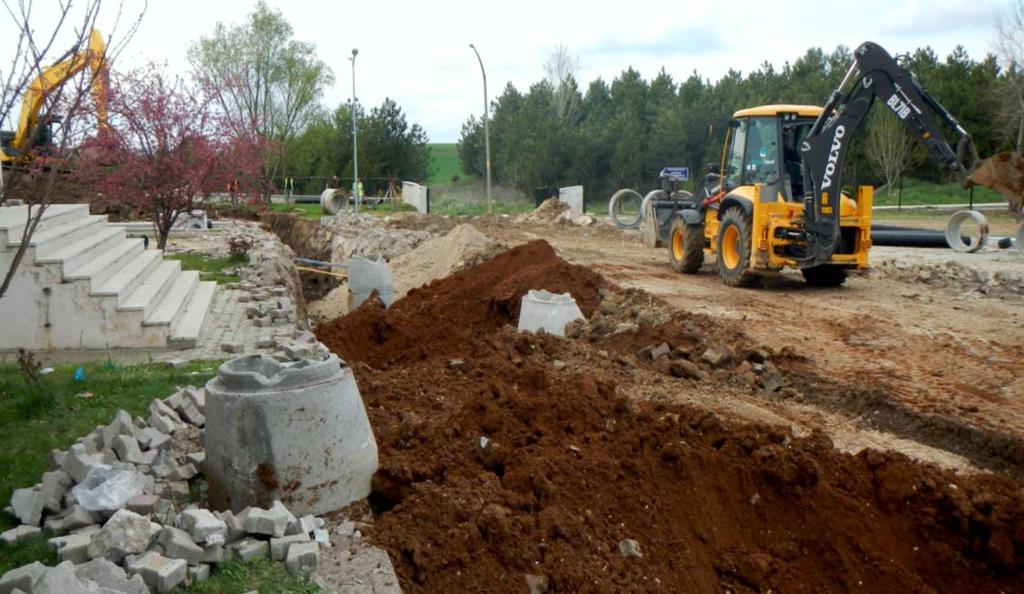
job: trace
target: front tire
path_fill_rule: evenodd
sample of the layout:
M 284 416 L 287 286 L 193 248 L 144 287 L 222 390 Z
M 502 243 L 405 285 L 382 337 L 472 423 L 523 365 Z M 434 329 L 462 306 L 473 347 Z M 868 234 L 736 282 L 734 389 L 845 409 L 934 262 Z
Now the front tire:
M 669 244 L 670 264 L 673 270 L 680 273 L 693 274 L 699 271 L 704 261 L 703 245 L 704 241 L 704 225 L 687 225 L 682 217 L 674 217 L 671 227 Z
M 731 287 L 749 287 L 755 282 L 756 276 L 750 269 L 752 242 L 751 221 L 741 207 L 732 207 L 725 211 L 721 219 L 717 237 L 717 259 L 719 275 L 724 284 Z
M 807 284 L 816 287 L 837 287 L 843 284 L 847 278 L 847 272 L 845 268 L 839 266 L 826 264 L 808 268 L 804 268 L 800 270 L 803 275 Z

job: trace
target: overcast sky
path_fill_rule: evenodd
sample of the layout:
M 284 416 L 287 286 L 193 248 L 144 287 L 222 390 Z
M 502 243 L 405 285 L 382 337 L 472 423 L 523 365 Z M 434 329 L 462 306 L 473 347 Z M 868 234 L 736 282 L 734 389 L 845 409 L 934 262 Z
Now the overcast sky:
M 747 73 L 766 60 L 778 66 L 798 58 L 811 45 L 830 51 L 840 43 L 852 48 L 869 39 L 897 54 L 929 45 L 943 58 L 959 43 L 977 60 L 994 50 L 994 19 L 1006 0 L 846 0 L 793 0 L 684 3 L 644 0 L 624 2 L 541 1 L 471 2 L 458 0 L 331 2 L 320 0 L 267 0 L 268 6 L 282 12 L 299 40 L 315 42 L 319 57 L 333 69 L 336 83 L 326 92 L 325 103 L 332 108 L 352 95 L 352 71 L 348 58 L 353 47 L 360 49 L 356 64 L 357 91 L 362 104 L 379 105 L 386 96 L 395 99 L 411 120 L 424 126 L 432 142 L 455 142 L 468 115 L 483 113 L 483 98 L 479 67 L 468 43 L 476 43 L 487 69 L 490 96 L 495 97 L 509 81 L 523 90 L 544 76 L 544 63 L 558 43 L 579 58 L 581 87 L 599 75 L 609 81 L 631 65 L 649 80 L 663 67 L 678 81 L 696 70 L 706 78 L 717 79 L 731 67 Z M 211 32 L 216 22 L 240 23 L 255 5 L 255 0 L 150 0 L 138 33 L 120 57 L 121 68 L 153 60 L 167 63 L 171 70 L 187 74 L 186 50 L 196 39 Z M 57 0 L 37 0 L 36 27 L 44 29 L 47 6 Z M 11 17 L 0 13 L 0 40 L 11 40 Z M 140 10 L 142 0 L 123 0 L 126 19 Z M 106 36 L 125 28 L 105 18 L 99 25 Z M 8 67 L 10 48 L 0 41 L 0 68 Z M 116 10 L 116 2 L 108 0 L 105 11 Z

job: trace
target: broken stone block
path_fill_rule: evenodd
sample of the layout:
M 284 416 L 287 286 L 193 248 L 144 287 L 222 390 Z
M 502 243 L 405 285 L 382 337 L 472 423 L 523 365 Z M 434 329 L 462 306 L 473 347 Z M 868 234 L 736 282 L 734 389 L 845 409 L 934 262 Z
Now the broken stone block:
M 170 396 L 164 399 L 164 403 L 179 413 L 184 403 L 184 390 L 180 388 Z
M 179 465 L 174 468 L 169 476 L 170 479 L 174 481 L 186 481 L 192 478 L 198 474 L 198 472 L 193 464 L 187 463 L 183 465 Z
M 160 399 L 153 399 L 150 404 L 149 411 L 152 415 L 160 415 L 165 417 L 177 425 L 181 423 L 180 415 L 170 406 Z
M 26 539 L 41 533 L 40 528 L 34 526 L 22 525 L 0 533 L 0 541 L 7 545 L 14 545 Z M 0 588 L 1 593 L 3 588 Z
M 621 556 L 629 558 L 634 557 L 639 558 L 643 556 L 640 549 L 640 544 L 635 539 L 624 539 L 618 542 L 618 549 Z
M 296 519 L 280 501 L 275 501 L 271 508 L 266 510 L 254 507 L 249 510 L 246 531 L 252 534 L 259 534 L 280 537 L 284 536 L 289 523 Z
M 62 519 L 62 529 L 67 532 L 71 532 L 81 528 L 95 524 L 99 518 L 84 507 L 76 504 L 70 508 L 68 513 Z
M 133 560 L 128 567 L 128 573 L 140 575 L 147 586 L 161 593 L 167 593 L 186 580 L 187 574 L 187 563 L 181 559 L 170 559 L 156 552 L 149 552 L 144 555 Z
M 11 496 L 11 505 L 15 515 L 21 523 L 33 526 L 39 526 L 43 510 L 47 501 L 39 488 L 28 488 L 16 489 Z
M 193 567 L 188 567 L 188 577 L 191 582 L 200 582 L 208 580 L 210 575 L 210 566 L 206 564 L 200 564 Z
M 52 538 L 47 541 L 51 549 L 55 550 L 59 561 L 70 561 L 73 563 L 83 563 L 89 560 L 88 548 L 91 542 L 93 533 L 78 533 L 60 537 Z
M 720 367 L 732 358 L 732 353 L 727 347 L 709 347 L 702 355 L 701 359 L 714 367 Z
M 295 574 L 308 575 L 315 571 L 319 564 L 320 560 L 320 548 L 318 544 L 314 542 L 292 544 L 288 549 L 286 560 L 286 566 L 290 572 Z
M 177 358 L 173 359 L 170 359 L 164 362 L 165 367 L 173 369 L 179 369 L 183 368 L 188 365 L 188 360 L 181 358 Z
M 181 408 L 181 417 L 186 421 L 197 427 L 203 428 L 205 421 L 205 417 L 191 401 Z
M 135 497 L 128 501 L 126 505 L 127 509 L 137 514 L 145 516 L 153 513 L 155 507 L 161 499 L 158 495 L 144 494 Z
M 174 499 L 176 498 L 181 499 L 186 498 L 190 495 L 189 484 L 185 481 L 171 481 L 164 483 L 164 488 L 162 492 L 165 496 Z
M 315 516 L 308 514 L 301 518 L 289 523 L 288 527 L 286 531 L 286 535 L 302 534 L 309 534 L 318 527 Z
M 202 563 L 209 564 L 218 564 L 223 563 L 225 559 L 224 550 L 224 545 L 221 543 L 209 543 L 204 547 L 203 552 Z
M 67 594 L 73 592 L 88 593 L 97 589 L 90 588 L 88 584 L 83 582 L 75 575 L 73 562 L 65 561 L 52 568 L 48 569 L 35 583 L 29 591 L 33 594 Z
M 104 557 L 119 564 L 128 554 L 139 554 L 145 552 L 160 530 L 159 524 L 154 523 L 142 516 L 126 509 L 121 509 L 114 513 L 98 533 L 94 534 L 88 548 L 88 557 L 93 558 Z
M 149 594 L 149 590 L 141 576 L 136 575 L 129 579 L 124 569 L 107 559 L 99 558 L 74 567 L 74 573 L 79 579 L 90 580 L 108 591 L 119 592 L 130 594 Z
M 204 550 L 194 542 L 188 533 L 183 530 L 170 526 L 164 526 L 159 534 L 158 541 L 164 550 L 164 555 L 170 558 L 177 559 L 183 559 L 190 565 L 196 565 L 202 561 Z
M 193 452 L 186 454 L 186 460 L 197 468 L 202 468 L 203 464 L 205 461 L 206 456 L 205 452 L 202 451 L 198 452 Z
M 239 342 L 233 342 L 230 341 L 221 343 L 221 350 L 224 352 L 235 354 L 244 352 L 244 345 Z
M 148 428 L 141 431 L 141 434 L 146 441 L 143 444 L 141 439 L 140 443 L 150 450 L 168 450 L 173 442 L 171 436 L 155 428 Z
M 178 425 L 169 418 L 165 416 L 157 414 L 151 414 L 149 417 L 148 422 L 153 428 L 165 434 L 173 434 L 178 429 Z
M 42 577 L 47 572 L 48 568 L 37 560 L 36 562 L 13 569 L 5 573 L 0 578 L 0 593 L 6 594 L 16 589 L 26 592 L 32 592 L 34 583 Z
M 44 500 L 44 509 L 55 514 L 62 509 L 62 500 L 72 483 L 71 477 L 63 471 L 59 470 L 43 473 L 41 480 L 40 490 Z
M 264 559 L 269 556 L 269 542 L 249 537 L 227 545 L 227 549 L 231 552 L 233 557 L 238 560 L 244 562 L 248 562 L 257 558 Z
M 675 377 L 687 378 L 702 381 L 708 379 L 708 374 L 693 363 L 684 359 L 681 359 L 670 362 L 669 371 Z
M 157 455 L 157 451 L 153 450 L 142 452 L 139 444 L 133 436 L 120 434 L 115 437 L 112 444 L 112 447 L 121 461 L 133 464 L 148 465 L 152 465 Z
M 52 535 L 57 536 L 65 534 L 63 519 L 52 516 L 43 521 L 43 530 Z
M 330 547 L 331 545 L 329 536 L 328 531 L 324 528 L 317 528 L 313 530 L 313 540 L 319 544 L 323 546 Z
M 102 439 L 102 449 L 108 449 L 112 447 L 115 437 L 119 435 L 132 435 L 133 423 L 131 415 L 123 410 L 118 410 L 112 422 L 107 426 L 101 429 Z
M 227 536 L 228 528 L 225 522 L 213 515 L 209 510 L 192 508 L 182 512 L 180 518 L 181 527 L 189 533 L 195 542 L 200 543 L 205 543 L 209 541 L 211 536 L 220 535 L 221 541 Z
M 662 342 L 651 350 L 650 355 L 652 360 L 656 360 L 664 356 L 668 356 L 671 351 L 670 347 L 666 342 Z
M 66 455 L 61 469 L 70 476 L 75 483 L 79 483 L 83 481 L 92 467 L 103 463 L 104 459 L 102 454 L 89 454 L 83 444 L 74 444 L 69 449 Z
M 201 412 L 205 411 L 206 392 L 204 387 L 197 389 L 189 387 L 185 389 L 185 395 L 187 399 L 191 401 L 196 408 Z
M 55 469 L 59 469 L 63 467 L 67 452 L 62 450 L 52 449 L 48 456 L 48 460 L 51 468 Z
M 248 517 L 251 507 L 247 507 L 236 514 L 232 514 L 232 512 L 228 511 L 222 513 L 221 517 L 228 529 L 227 536 L 227 541 L 234 541 L 246 535 L 246 530 L 248 521 Z
M 283 537 L 270 539 L 270 556 L 273 561 L 282 561 L 286 558 L 288 548 L 295 543 L 307 542 L 311 541 L 309 537 L 306 533 L 301 533 Z

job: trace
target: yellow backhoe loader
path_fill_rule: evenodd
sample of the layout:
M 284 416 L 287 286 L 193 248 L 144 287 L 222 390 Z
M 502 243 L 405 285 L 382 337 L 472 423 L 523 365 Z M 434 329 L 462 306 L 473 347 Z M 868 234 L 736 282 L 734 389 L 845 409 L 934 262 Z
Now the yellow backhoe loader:
M 697 273 L 707 254 L 715 255 L 720 279 L 728 286 L 750 286 L 758 273 L 798 267 L 810 285 L 839 286 L 851 270 L 867 268 L 871 236 L 872 187 L 858 187 L 855 197 L 841 193 L 843 166 L 854 133 L 878 98 L 925 147 L 927 153 L 966 185 L 979 160 L 970 135 L 945 108 L 919 85 L 913 75 L 877 44 L 866 42 L 854 51 L 854 63 L 824 107 L 797 105 L 771 105 L 736 111 L 727 132 L 720 165 L 711 167 L 702 193 L 670 192 L 674 204 L 671 216 L 666 218 L 671 267 L 680 272 Z M 946 141 L 938 122 L 942 122 L 958 136 L 955 146 Z
M 87 49 L 71 53 L 54 65 L 47 68 L 29 84 L 24 93 L 18 125 L 16 131 L 0 131 L 0 164 L 7 166 L 24 164 L 48 153 L 52 147 L 53 134 L 52 126 L 60 121 L 60 117 L 51 113 L 41 114 L 42 107 L 53 94 L 72 78 L 87 68 L 90 70 L 90 81 L 101 132 L 107 125 L 107 100 L 108 78 L 104 42 L 97 30 L 91 30 Z

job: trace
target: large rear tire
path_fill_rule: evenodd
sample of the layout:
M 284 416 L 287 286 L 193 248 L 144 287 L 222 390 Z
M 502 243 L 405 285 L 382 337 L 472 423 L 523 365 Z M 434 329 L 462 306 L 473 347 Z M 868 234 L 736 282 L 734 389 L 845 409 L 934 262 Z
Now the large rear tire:
M 816 287 L 837 287 L 843 284 L 847 277 L 847 272 L 845 268 L 839 266 L 826 264 L 814 267 L 800 269 L 803 275 L 807 284 Z
M 733 287 L 748 287 L 754 284 L 757 277 L 750 269 L 752 242 L 751 221 L 741 207 L 733 207 L 726 210 L 722 216 L 717 236 L 717 260 L 719 275 L 724 284 Z
M 670 264 L 673 270 L 680 273 L 693 274 L 699 271 L 704 261 L 703 247 L 704 243 L 704 225 L 687 225 L 682 217 L 677 216 L 673 220 L 671 227 L 669 244 Z

